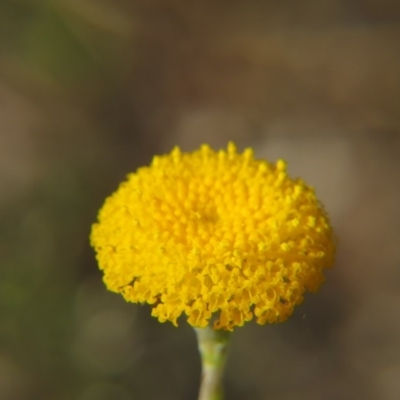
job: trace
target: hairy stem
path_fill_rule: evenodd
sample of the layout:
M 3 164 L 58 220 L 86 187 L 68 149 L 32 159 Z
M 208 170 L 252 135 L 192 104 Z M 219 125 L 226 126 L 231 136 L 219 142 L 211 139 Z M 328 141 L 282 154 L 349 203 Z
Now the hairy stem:
M 202 376 L 199 396 L 198 400 L 222 400 L 223 398 L 222 384 L 221 380 L 225 362 L 229 337 L 229 331 L 214 330 L 210 327 L 204 328 L 195 328 L 198 341 L 198 345 L 202 363 Z

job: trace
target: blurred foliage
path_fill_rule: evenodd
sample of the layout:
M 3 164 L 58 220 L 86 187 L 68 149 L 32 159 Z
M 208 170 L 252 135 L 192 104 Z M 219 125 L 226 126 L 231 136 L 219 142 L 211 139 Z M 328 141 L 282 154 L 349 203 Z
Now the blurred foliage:
M 11 55 L 11 65 L 8 65 L 8 72 L 16 81 L 21 77 L 15 73 L 48 85 L 61 85 L 65 87 L 81 85 L 100 84 L 102 80 L 120 80 L 129 70 L 134 52 L 132 42 L 132 19 L 112 4 L 89 1 L 46 0 L 38 1 L 23 0 L 15 1 L 6 1 L 0 4 L 0 31 L 2 38 L 1 45 L 3 51 Z
M 80 220 L 84 203 L 78 194 L 83 193 L 76 185 L 80 182 L 67 182 L 59 172 L 44 179 L 30 194 L 11 207 L 8 213 L 1 213 L 1 225 L 5 230 L 2 242 L 1 297 L 1 341 L 6 353 L 11 355 L 24 368 L 20 384 L 28 386 L 29 396 L 25 394 L 23 398 L 38 398 L 39 393 L 47 393 L 76 387 L 80 379 L 68 361 L 68 349 L 73 326 L 71 326 L 74 279 L 77 273 L 79 256 L 82 250 L 82 226 Z M 65 392 L 66 398 L 71 397 Z
M 34 150 L 41 159 L 40 176 L 31 175 L 32 185 L 16 197 L 11 195 L 0 202 L 1 263 L 0 276 L 0 399 L 116 399 L 131 398 L 118 382 L 114 383 L 93 367 L 84 369 L 78 366 L 84 362 L 76 354 L 86 349 L 86 357 L 96 358 L 98 364 L 107 365 L 112 354 L 116 364 L 130 353 L 124 344 L 118 354 L 116 346 L 109 345 L 123 336 L 125 345 L 132 332 L 130 327 L 115 338 L 115 332 L 135 315 L 132 309 L 103 289 L 93 255 L 88 248 L 88 234 L 99 204 L 93 204 L 97 180 L 87 180 L 99 156 L 101 137 L 93 141 L 90 110 L 79 110 L 80 115 L 71 122 L 71 106 L 65 112 L 65 99 L 55 100 L 50 94 L 60 90 L 71 93 L 75 98 L 81 93 L 86 93 L 86 101 L 99 92 L 99 88 L 119 86 L 132 64 L 132 20 L 115 5 L 97 2 L 12 0 L 0 2 L 0 72 L 5 83 L 26 92 L 31 98 L 40 99 L 41 108 L 52 103 L 52 116 L 46 110 L 47 124 L 42 133 L 37 136 Z M 101 294 L 94 294 L 92 302 L 98 306 L 87 310 L 86 321 L 78 318 L 85 306 L 77 307 L 76 298 L 80 282 L 87 280 L 85 271 L 86 257 L 90 258 L 91 273 L 97 272 L 97 287 L 101 287 Z M 103 333 L 97 330 L 82 340 L 85 323 L 111 305 L 117 303 L 103 322 L 113 327 L 97 347 L 87 347 Z M 124 314 L 115 322 L 115 317 L 122 308 Z M 74 152 L 76 156 L 73 164 L 70 158 Z M 23 114 L 15 115 L 24 119 Z M 67 123 L 60 128 L 63 120 Z M 101 359 L 102 353 L 107 359 Z

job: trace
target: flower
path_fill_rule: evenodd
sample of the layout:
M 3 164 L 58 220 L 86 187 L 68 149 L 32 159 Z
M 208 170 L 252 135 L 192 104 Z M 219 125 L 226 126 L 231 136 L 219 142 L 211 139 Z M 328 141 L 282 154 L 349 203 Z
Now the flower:
M 230 142 L 226 150 L 214 151 L 207 144 L 192 153 L 184 153 L 176 146 L 169 155 L 156 156 L 150 165 L 128 175 L 127 179 L 105 202 L 99 213 L 98 222 L 92 226 L 91 239 L 107 289 L 122 294 L 127 301 L 152 304 L 152 314 L 162 322 L 169 320 L 175 325 L 183 312 L 187 315 L 189 324 L 195 327 L 206 327 L 212 319 L 214 329 L 232 330 L 234 326 L 240 326 L 255 317 L 258 324 L 282 322 L 290 316 L 295 306 L 302 302 L 305 291 L 317 291 L 324 279 L 323 270 L 332 266 L 335 250 L 335 242 L 328 218 L 313 190 L 300 179 L 292 179 L 287 175 L 285 162 L 279 159 L 275 165 L 255 158 L 251 148 L 239 154 L 234 144 Z

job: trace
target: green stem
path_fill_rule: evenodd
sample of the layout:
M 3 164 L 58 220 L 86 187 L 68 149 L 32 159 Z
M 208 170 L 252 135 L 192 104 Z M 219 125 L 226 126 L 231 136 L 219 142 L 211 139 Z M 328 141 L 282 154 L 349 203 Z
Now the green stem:
M 204 328 L 195 328 L 198 341 L 198 345 L 202 363 L 202 376 L 199 396 L 198 400 L 223 400 L 222 384 L 221 380 L 226 358 L 228 340 L 230 332 L 218 330 L 214 330 L 210 327 Z

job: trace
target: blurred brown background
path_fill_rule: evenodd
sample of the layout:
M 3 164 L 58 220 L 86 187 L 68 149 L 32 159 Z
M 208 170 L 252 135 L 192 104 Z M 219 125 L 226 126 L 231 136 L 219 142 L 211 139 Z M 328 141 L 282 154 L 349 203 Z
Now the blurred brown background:
M 124 303 L 120 296 L 106 292 L 88 242 L 89 229 L 104 198 L 114 190 L 127 173 L 148 162 L 154 154 L 167 152 L 176 144 L 189 151 L 205 141 L 216 147 L 225 146 L 228 140 L 236 141 L 240 149 L 252 145 L 260 157 L 287 159 L 292 176 L 301 175 L 316 188 L 330 214 L 340 241 L 336 268 L 327 273 L 327 282 L 318 295 L 310 295 L 288 323 L 261 327 L 251 323 L 234 332 L 225 379 L 226 400 L 398 400 L 400 394 L 400 3 L 393 0 L 335 0 L 317 1 L 217 0 L 189 1 L 167 0 L 0 0 L 0 400 L 61 400 L 196 399 L 200 370 L 194 334 L 182 321 L 178 329 L 151 318 L 149 308 Z

